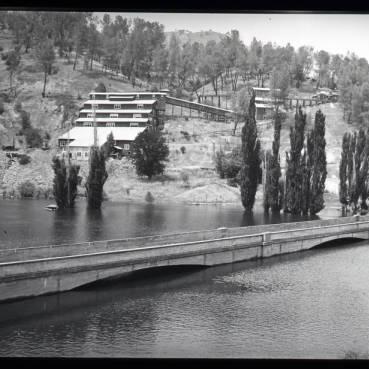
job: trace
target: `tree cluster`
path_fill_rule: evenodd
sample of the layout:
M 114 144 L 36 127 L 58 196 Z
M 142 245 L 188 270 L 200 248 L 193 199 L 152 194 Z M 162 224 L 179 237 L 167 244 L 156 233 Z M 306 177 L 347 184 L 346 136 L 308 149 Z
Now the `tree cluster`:
M 360 208 L 366 210 L 368 209 L 367 202 L 369 187 L 368 176 L 369 154 L 369 130 L 365 131 L 362 127 L 358 132 L 352 133 L 347 133 L 343 136 L 341 156 L 339 171 L 340 182 L 339 191 L 339 197 L 345 213 L 348 207 L 350 206 L 355 214 Z
M 65 160 L 56 157 L 53 158 L 52 167 L 54 171 L 53 188 L 53 192 L 55 200 L 59 208 L 70 208 L 74 207 L 75 199 L 77 195 L 78 175 L 80 167 L 76 165 L 70 164 L 65 163 Z
M 290 130 L 290 150 L 286 155 L 286 162 L 287 166 L 286 175 L 286 187 L 285 194 L 284 211 L 297 215 L 310 213 L 312 215 L 316 214 L 324 208 L 324 200 L 323 196 L 325 187 L 325 180 L 327 175 L 325 145 L 326 147 L 325 134 L 325 117 L 320 110 L 316 112 L 313 130 L 306 135 L 305 133 L 306 121 L 306 116 L 300 107 L 295 115 L 295 125 Z
M 164 26 L 156 22 L 150 22 L 140 18 L 130 20 L 118 15 L 113 19 L 106 13 L 101 20 L 86 12 L 10 12 L 2 11 L 0 15 L 0 25 L 12 31 L 15 37 L 15 44 L 26 53 L 31 49 L 37 49 L 38 58 L 45 71 L 49 71 L 53 58 L 49 44 L 58 49 L 59 56 L 69 59 L 74 55 L 73 69 L 77 67 L 78 61 L 82 57 L 84 69 L 92 69 L 94 59 L 124 74 L 134 81 L 136 77 L 155 83 L 161 87 L 165 81 L 173 90 L 186 89 L 193 93 L 204 84 L 210 82 L 214 89 L 215 95 L 228 81 L 233 91 L 237 91 L 241 78 L 245 84 L 251 78 L 257 79 L 258 86 L 262 87 L 274 68 L 284 74 L 287 66 L 288 82 L 304 80 L 311 69 L 313 52 L 311 48 L 304 46 L 296 50 L 289 44 L 283 47 L 277 46 L 270 43 L 263 44 L 254 38 L 249 46 L 243 43 L 237 30 L 232 30 L 219 41 L 210 40 L 205 45 L 198 42 L 186 42 L 182 44 L 176 34 L 172 34 L 168 43 L 165 42 Z

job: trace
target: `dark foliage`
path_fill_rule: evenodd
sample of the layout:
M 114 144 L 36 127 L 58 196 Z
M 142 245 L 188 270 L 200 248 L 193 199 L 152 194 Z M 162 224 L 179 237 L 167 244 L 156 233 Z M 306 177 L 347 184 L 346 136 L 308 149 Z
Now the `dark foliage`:
M 169 149 L 165 142 L 165 139 L 159 130 L 152 129 L 148 128 L 137 136 L 132 145 L 132 160 L 136 167 L 137 174 L 141 176 L 143 175 L 148 176 L 150 180 L 155 175 L 164 173 L 165 166 L 164 162 L 168 161 Z
M 260 157 L 260 142 L 257 138 L 257 130 L 255 116 L 255 94 L 252 95 L 249 106 L 248 113 L 245 117 L 245 123 L 242 129 L 242 164 L 240 172 L 241 182 L 241 197 L 242 203 L 246 211 L 248 212 L 252 211 L 255 200 L 256 191 L 261 170 L 260 165 L 261 164 Z
M 75 201 L 77 194 L 77 187 L 79 179 L 78 175 L 80 167 L 76 165 L 70 164 L 69 169 L 64 159 L 60 159 L 56 157 L 53 160 L 52 167 L 54 171 L 53 188 L 53 192 L 55 200 L 59 208 L 70 208 L 74 207 Z
M 105 166 L 105 156 L 103 150 L 97 147 L 92 147 L 90 151 L 90 165 L 89 174 L 86 183 L 87 198 L 89 207 L 95 209 L 100 209 L 103 199 L 103 187 L 105 182 L 108 177 Z

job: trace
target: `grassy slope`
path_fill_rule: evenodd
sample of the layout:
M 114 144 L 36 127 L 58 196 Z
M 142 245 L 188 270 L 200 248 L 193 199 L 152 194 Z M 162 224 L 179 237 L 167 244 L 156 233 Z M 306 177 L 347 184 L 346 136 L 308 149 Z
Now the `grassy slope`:
M 125 160 L 119 161 L 110 160 L 107 165 L 109 176 L 104 189 L 111 200 L 136 201 L 143 201 L 149 190 L 157 201 L 214 202 L 239 202 L 239 195 L 236 189 L 226 186 L 226 181 L 219 179 L 214 170 L 213 154 L 221 147 L 227 151 L 241 142 L 239 138 L 230 136 L 230 125 L 193 118 L 188 120 L 169 120 L 164 125 L 170 149 L 170 155 L 165 176 L 153 182 L 138 178 L 131 164 Z M 75 72 L 73 66 L 62 59 L 57 59 L 58 73 L 49 77 L 47 90 L 53 94 L 45 99 L 41 99 L 42 83 L 42 72 L 31 72 L 26 69 L 35 64 L 32 55 L 22 55 L 22 70 L 18 77 L 19 98 L 25 110 L 31 113 L 31 121 L 34 126 L 48 130 L 53 138 L 51 144 L 56 144 L 56 138 L 66 129 L 61 127 L 63 114 L 62 107 L 58 107 L 64 96 L 69 96 L 74 100 L 76 112 L 98 81 L 102 81 L 110 91 L 133 91 L 132 86 L 109 78 L 97 72 L 82 72 L 81 60 Z M 337 104 L 320 106 L 326 117 L 326 128 L 328 167 L 327 189 L 333 193 L 337 192 L 337 177 L 342 133 L 350 129 L 342 119 L 342 112 Z M 46 152 L 35 150 L 29 153 L 33 159 L 31 163 L 24 166 L 14 165 L 4 174 L 8 181 L 2 188 L 8 191 L 16 191 L 19 184 L 25 179 L 33 180 L 42 190 L 52 185 L 52 172 L 49 164 L 54 151 Z M 17 126 L 18 115 L 13 111 L 13 103 L 5 104 L 6 111 L 0 118 L 0 139 L 11 130 L 12 121 Z M 273 127 L 258 127 L 263 147 L 270 148 L 273 137 Z M 289 126 L 290 122 L 286 122 L 283 128 L 281 138 L 281 158 L 283 163 L 285 156 L 284 152 L 289 149 Z M 8 86 L 8 76 L 4 63 L 0 60 L 0 80 L 2 88 Z M 11 38 L 6 41 L 3 34 L 0 43 L 6 49 L 10 44 Z M 182 180 L 184 171 L 189 175 L 188 183 Z M 87 174 L 87 167 L 85 163 L 81 169 L 83 176 Z M 181 131 L 189 132 L 190 140 L 186 139 Z M 262 195 L 260 189 L 257 196 L 260 202 Z M 310 119 L 314 114 L 315 107 L 311 109 Z M 180 152 L 183 145 L 185 153 Z M 83 100 L 77 99 L 79 94 Z

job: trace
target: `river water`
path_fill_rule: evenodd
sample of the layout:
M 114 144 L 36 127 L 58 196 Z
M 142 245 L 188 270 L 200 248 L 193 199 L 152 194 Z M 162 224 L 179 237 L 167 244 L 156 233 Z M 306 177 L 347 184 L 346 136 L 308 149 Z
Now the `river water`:
M 349 352 L 368 353 L 369 338 L 369 249 L 367 240 L 357 243 L 336 244 L 328 248 L 320 248 L 294 254 L 209 268 L 161 269 L 137 273 L 117 281 L 55 295 L 39 297 L 16 302 L 0 304 L 0 356 L 143 357 L 198 357 L 289 358 L 342 358 Z M 5 201 L 0 203 L 1 246 L 6 247 L 53 242 L 111 238 L 186 230 L 246 225 L 250 222 L 255 224 L 276 220 L 256 214 L 253 219 L 244 216 L 241 208 L 234 207 L 180 207 L 105 203 L 101 213 L 88 214 L 83 203 L 79 204 L 72 214 L 48 213 L 42 209 L 43 203 L 39 201 Z

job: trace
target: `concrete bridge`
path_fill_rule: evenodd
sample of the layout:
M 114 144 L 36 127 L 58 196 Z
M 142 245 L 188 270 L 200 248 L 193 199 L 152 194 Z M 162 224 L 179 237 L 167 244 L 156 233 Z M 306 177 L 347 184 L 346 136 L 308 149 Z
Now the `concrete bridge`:
M 333 240 L 345 238 L 369 239 L 369 217 L 355 217 L 327 220 L 232 228 L 221 228 L 213 230 L 103 241 L 0 250 L 0 301 L 16 299 L 70 290 L 97 281 L 122 275 L 126 273 L 142 269 L 183 265 L 210 266 L 267 257 L 306 250 Z

